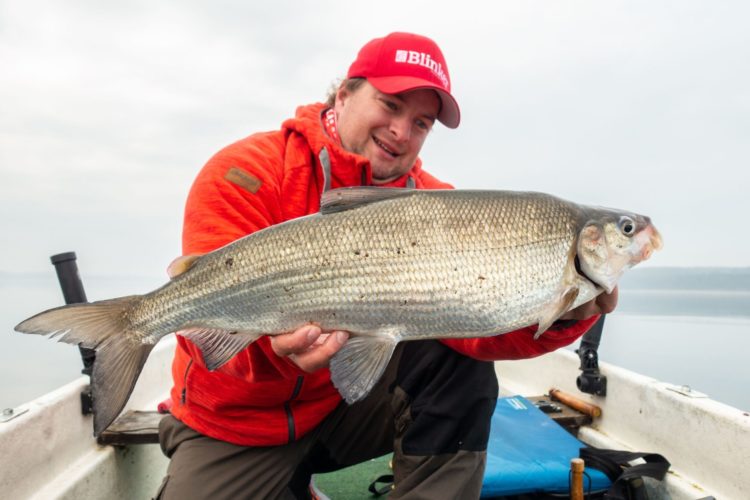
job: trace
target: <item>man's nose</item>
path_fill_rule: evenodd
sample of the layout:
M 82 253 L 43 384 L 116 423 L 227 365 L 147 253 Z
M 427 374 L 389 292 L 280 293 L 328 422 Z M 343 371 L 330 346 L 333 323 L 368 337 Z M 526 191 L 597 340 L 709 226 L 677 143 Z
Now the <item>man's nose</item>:
M 405 142 L 409 140 L 411 131 L 411 125 L 408 118 L 404 117 L 394 117 L 390 123 L 390 131 L 394 138 L 395 139 L 400 142 Z

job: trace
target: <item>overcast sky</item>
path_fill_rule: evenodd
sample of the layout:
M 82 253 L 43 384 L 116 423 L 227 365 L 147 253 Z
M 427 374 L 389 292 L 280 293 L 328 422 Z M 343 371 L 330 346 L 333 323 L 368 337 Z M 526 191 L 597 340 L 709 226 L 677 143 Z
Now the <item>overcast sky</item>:
M 429 1 L 365 2 L 133 1 L 129 2 L 0 0 L 0 271 L 50 272 L 48 255 L 74 249 L 86 273 L 163 276 L 166 265 L 179 253 L 183 204 L 191 182 L 205 161 L 222 147 L 253 132 L 277 128 L 301 104 L 322 100 L 333 81 L 343 76 L 359 48 L 370 39 L 396 30 L 417 32 L 435 38 L 445 53 L 462 114 L 462 126 L 455 131 L 436 126 L 421 155 L 429 171 L 459 187 L 546 191 L 582 203 L 618 207 L 649 215 L 663 234 L 666 246 L 649 264 L 665 266 L 750 266 L 748 219 L 750 173 L 750 4 L 743 1 L 626 1 L 445 2 Z

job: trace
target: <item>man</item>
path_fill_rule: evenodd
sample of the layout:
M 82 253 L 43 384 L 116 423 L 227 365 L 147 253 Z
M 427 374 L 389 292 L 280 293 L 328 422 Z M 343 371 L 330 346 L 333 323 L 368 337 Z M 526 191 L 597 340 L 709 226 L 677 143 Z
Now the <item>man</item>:
M 171 462 L 160 494 L 165 498 L 305 498 L 311 473 L 346 466 L 393 451 L 395 484 L 391 497 L 470 498 L 479 496 L 486 457 L 488 431 L 498 389 L 491 360 L 537 356 L 573 342 L 595 322 L 597 313 L 613 309 L 617 294 L 581 306 L 534 342 L 534 327 L 491 338 L 406 342 L 398 347 L 382 379 L 364 400 L 350 406 L 344 403 L 330 381 L 327 363 L 348 339 L 348 332 L 324 332 L 310 324 L 288 334 L 259 339 L 215 372 L 207 371 L 198 348 L 180 336 L 173 366 L 174 386 L 171 393 L 171 416 L 161 421 L 160 442 Z M 253 135 L 224 149 L 210 160 L 196 179 L 187 202 L 183 240 L 184 254 L 205 253 L 262 228 L 318 211 L 322 191 L 343 186 L 373 185 L 422 189 L 451 188 L 423 170 L 418 155 L 436 120 L 453 129 L 460 125 L 459 107 L 451 94 L 448 69 L 439 47 L 429 38 L 405 33 L 393 33 L 365 44 L 329 103 L 304 106 L 277 131 Z

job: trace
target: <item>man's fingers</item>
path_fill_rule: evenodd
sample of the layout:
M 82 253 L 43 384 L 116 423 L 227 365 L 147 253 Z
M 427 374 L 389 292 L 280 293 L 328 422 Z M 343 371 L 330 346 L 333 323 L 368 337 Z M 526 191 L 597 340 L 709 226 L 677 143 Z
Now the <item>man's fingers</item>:
M 610 294 L 600 294 L 597 298 L 597 304 L 602 314 L 607 314 L 612 312 L 616 307 L 618 302 L 619 294 L 619 290 L 616 286 Z
M 560 319 L 567 320 L 571 319 L 578 320 L 585 320 L 597 314 L 606 314 L 610 313 L 615 309 L 618 302 L 619 291 L 616 286 L 610 294 L 602 293 L 598 295 L 595 299 L 581 305 L 574 309 L 569 311 L 560 317 Z
M 326 340 L 322 343 L 304 351 L 289 356 L 292 361 L 303 370 L 307 372 L 313 372 L 328 365 L 332 356 L 341 349 L 348 339 L 348 332 L 338 331 L 327 336 Z
M 315 325 L 306 325 L 291 333 L 271 336 L 271 345 L 275 354 L 280 357 L 287 357 L 304 371 L 311 372 L 328 365 L 332 356 L 341 349 L 348 338 L 348 332 L 338 331 L 328 334 L 322 334 L 321 329 Z
M 278 357 L 283 357 L 298 353 L 304 352 L 312 346 L 321 335 L 321 331 L 319 327 L 315 325 L 306 325 L 291 333 L 271 336 L 271 345 L 273 350 Z

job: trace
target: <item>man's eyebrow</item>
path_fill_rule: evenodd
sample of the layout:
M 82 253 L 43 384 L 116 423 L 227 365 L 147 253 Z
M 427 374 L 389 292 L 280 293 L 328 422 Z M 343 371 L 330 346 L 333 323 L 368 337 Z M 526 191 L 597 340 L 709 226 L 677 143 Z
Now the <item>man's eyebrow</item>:
M 377 91 L 379 95 L 385 98 L 392 98 L 402 104 L 405 103 L 405 99 L 398 94 L 387 94 L 380 91 Z M 437 115 L 429 114 L 430 113 L 425 113 L 420 115 L 420 117 L 430 120 L 433 123 L 437 121 Z
M 434 115 L 430 114 L 423 114 L 422 117 L 427 119 L 434 123 L 437 119 L 438 118 Z
M 430 113 L 421 113 L 418 115 L 421 119 L 430 121 L 432 125 L 433 124 L 437 121 L 437 116 Z
M 398 94 L 389 94 L 379 91 L 378 92 L 379 96 L 383 97 L 384 98 L 392 98 L 395 100 L 400 101 L 398 102 L 403 103 L 406 101 Z

